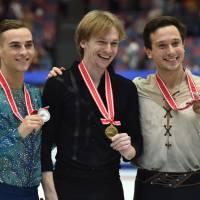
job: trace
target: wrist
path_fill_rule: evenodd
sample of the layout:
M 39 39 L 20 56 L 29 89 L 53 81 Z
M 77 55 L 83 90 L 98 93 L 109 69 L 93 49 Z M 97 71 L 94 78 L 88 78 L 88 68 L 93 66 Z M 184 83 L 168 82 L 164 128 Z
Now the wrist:
M 130 146 L 130 147 L 127 151 L 126 155 L 123 156 L 128 160 L 130 160 L 134 158 L 136 154 L 135 148 L 132 146 Z
M 28 135 L 26 134 L 22 131 L 20 127 L 17 128 L 19 129 L 17 129 L 20 137 L 23 139 Z

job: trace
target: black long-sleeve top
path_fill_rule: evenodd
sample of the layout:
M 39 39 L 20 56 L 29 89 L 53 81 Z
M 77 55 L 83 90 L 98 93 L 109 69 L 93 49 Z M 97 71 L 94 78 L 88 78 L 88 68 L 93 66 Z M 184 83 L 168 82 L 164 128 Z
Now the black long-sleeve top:
M 52 118 L 43 126 L 42 135 L 42 171 L 53 171 L 53 166 L 51 158 L 51 153 L 52 147 L 57 146 L 56 166 L 62 166 L 75 169 L 118 169 L 120 161 L 120 153 L 114 150 L 110 146 L 111 141 L 105 136 L 105 129 L 108 125 L 103 125 L 100 120 L 102 116 L 91 95 L 79 71 L 77 63 L 76 64 L 59 76 L 47 80 L 44 88 L 42 100 L 43 102 L 43 106 L 50 106 L 49 110 Z M 127 132 L 131 138 L 132 144 L 136 150 L 136 156 L 141 155 L 142 145 L 142 139 L 140 127 L 138 97 L 137 90 L 133 82 L 123 77 L 113 73 L 110 73 L 111 80 L 113 91 L 115 114 L 115 120 L 121 120 L 121 126 L 117 127 L 119 132 Z M 98 91 L 106 107 L 105 88 L 105 78 L 103 74 L 98 87 Z

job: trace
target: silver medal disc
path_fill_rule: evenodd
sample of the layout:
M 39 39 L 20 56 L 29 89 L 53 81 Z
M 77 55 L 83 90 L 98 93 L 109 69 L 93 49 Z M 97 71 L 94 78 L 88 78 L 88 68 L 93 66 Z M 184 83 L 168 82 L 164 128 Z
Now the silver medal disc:
M 43 108 L 40 108 L 38 111 L 38 115 L 41 116 L 42 120 L 45 122 L 47 122 L 50 118 L 50 114 L 48 110 Z

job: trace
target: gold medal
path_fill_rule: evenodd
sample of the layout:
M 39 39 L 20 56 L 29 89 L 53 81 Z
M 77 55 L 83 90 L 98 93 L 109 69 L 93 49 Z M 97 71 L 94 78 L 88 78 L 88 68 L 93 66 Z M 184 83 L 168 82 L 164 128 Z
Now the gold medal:
M 118 134 L 118 129 L 114 126 L 112 125 L 114 124 L 110 124 L 105 130 L 105 132 L 106 136 L 110 139 L 117 134 Z
M 97 89 L 95 86 L 93 81 L 87 69 L 84 64 L 83 59 L 78 66 L 82 77 L 88 89 L 98 108 L 103 117 L 104 118 L 100 118 L 102 124 L 104 125 L 109 123 L 110 125 L 105 129 L 105 133 L 108 138 L 111 138 L 118 133 L 118 131 L 116 127 L 112 125 L 114 122 L 114 125 L 121 125 L 121 122 L 119 121 L 114 120 L 115 113 L 114 104 L 113 94 L 111 81 L 110 76 L 108 70 L 105 70 L 105 92 L 107 107 L 105 106 Z

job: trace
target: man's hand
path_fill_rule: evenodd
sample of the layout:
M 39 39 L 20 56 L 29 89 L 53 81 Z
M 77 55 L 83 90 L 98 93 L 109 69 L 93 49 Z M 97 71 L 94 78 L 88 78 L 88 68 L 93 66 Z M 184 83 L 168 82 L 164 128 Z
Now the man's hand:
M 50 79 L 48 78 L 55 77 L 62 74 L 65 69 L 64 67 L 59 67 L 61 68 L 55 67 L 53 67 L 48 74 L 47 78 Z
M 131 144 L 131 140 L 130 135 L 129 137 L 127 133 L 122 133 L 118 134 L 112 137 L 111 140 L 112 141 L 111 146 L 114 150 L 119 151 L 120 154 L 128 160 L 130 160 L 135 157 L 136 153 L 135 149 Z
M 21 137 L 24 138 L 30 134 L 34 132 L 36 132 L 41 128 L 44 123 L 42 119 L 39 115 L 27 115 L 23 120 L 19 127 L 18 126 L 18 131 Z

